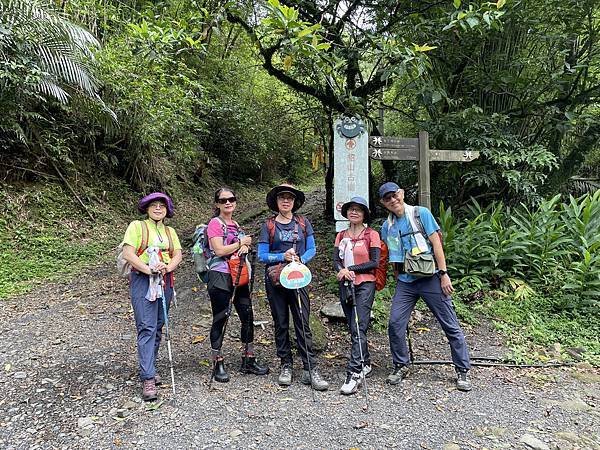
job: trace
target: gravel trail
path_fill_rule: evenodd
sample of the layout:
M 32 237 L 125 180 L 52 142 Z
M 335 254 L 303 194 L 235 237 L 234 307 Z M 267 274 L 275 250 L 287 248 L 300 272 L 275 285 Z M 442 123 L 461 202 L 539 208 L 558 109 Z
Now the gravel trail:
M 159 403 L 141 402 L 135 347 L 135 329 L 126 282 L 116 277 L 111 263 L 88 269 L 68 283 L 47 283 L 28 294 L 0 302 L 0 449 L 65 448 L 139 448 L 162 449 L 213 448 L 345 448 L 460 449 L 477 448 L 600 449 L 600 372 L 583 364 L 571 368 L 535 369 L 477 368 L 472 371 L 474 389 L 467 394 L 456 390 L 451 366 L 417 366 L 403 384 L 391 387 L 384 383 L 391 364 L 386 335 L 369 333 L 375 371 L 368 380 L 369 408 L 366 412 L 364 392 L 348 397 L 340 396 L 349 338 L 345 325 L 322 319 L 317 312 L 323 304 L 335 301 L 335 295 L 327 292 L 326 279 L 331 272 L 328 254 L 321 253 L 311 265 L 315 280 L 310 289 L 314 315 L 324 324 L 326 348 L 319 356 L 320 371 L 332 386 L 313 401 L 310 390 L 299 383 L 301 363 L 296 359 L 293 386 L 284 389 L 275 384 L 278 371 L 270 314 L 265 303 L 262 279 L 257 279 L 255 290 L 255 320 L 267 322 L 255 328 L 258 358 L 269 363 L 272 373 L 263 377 L 239 374 L 239 321 L 235 315 L 231 318 L 224 347 L 231 383 L 208 385 L 210 308 L 204 286 L 197 283 L 188 257 L 177 275 L 178 305 L 171 313 L 177 396 L 171 393 L 166 346 L 161 346 L 159 369 L 166 384 L 159 389 Z M 422 359 L 449 359 L 449 348 L 437 324 L 427 311 L 421 311 L 420 333 L 413 332 L 415 354 Z M 473 355 L 500 356 L 506 352 L 498 335 L 485 322 L 476 327 L 464 327 Z M 320 213 L 325 195 L 317 190 L 302 211 L 310 217 L 318 231 L 326 229 Z M 317 235 L 318 247 L 324 249 L 332 233 Z

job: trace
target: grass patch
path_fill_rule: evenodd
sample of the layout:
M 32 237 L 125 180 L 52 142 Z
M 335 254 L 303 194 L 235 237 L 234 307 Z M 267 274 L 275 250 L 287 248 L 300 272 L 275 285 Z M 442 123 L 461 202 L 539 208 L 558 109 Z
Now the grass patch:
M 597 315 L 589 314 L 585 311 L 561 309 L 564 302 L 563 298 L 533 296 L 525 299 L 516 300 L 513 296 L 505 296 L 498 298 L 488 296 L 485 302 L 477 307 L 492 320 L 497 329 L 506 337 L 508 344 L 512 351 L 511 358 L 519 362 L 543 362 L 557 358 L 555 345 L 560 344 L 560 359 L 568 360 L 570 356 L 563 351 L 570 348 L 580 348 L 585 350 L 582 355 L 583 359 L 596 366 L 600 365 L 600 342 L 598 338 Z

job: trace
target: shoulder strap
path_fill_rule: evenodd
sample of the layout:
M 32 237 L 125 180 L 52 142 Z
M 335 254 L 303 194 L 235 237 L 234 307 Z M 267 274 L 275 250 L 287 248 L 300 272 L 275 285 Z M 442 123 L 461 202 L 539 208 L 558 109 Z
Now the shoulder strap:
M 269 242 L 271 246 L 272 245 L 274 240 L 275 232 L 275 216 L 272 216 L 266 219 L 268 220 L 266 221 L 269 238 Z
M 146 250 L 148 246 L 149 236 L 149 231 L 147 223 L 143 219 L 142 221 L 138 221 L 140 222 L 141 234 L 141 242 L 140 246 L 137 251 L 137 255 L 139 256 Z
M 414 219 L 417 226 L 419 232 L 427 239 L 428 239 L 428 237 L 425 231 L 424 226 L 421 220 L 420 213 L 420 206 L 415 206 L 414 209 Z
M 306 235 L 306 222 L 304 216 L 294 214 L 293 218 L 300 226 L 304 234 Z
M 169 245 L 168 249 L 169 255 L 172 259 L 173 256 L 174 250 L 174 245 L 172 237 L 170 228 L 169 226 L 165 226 L 165 230 L 168 238 Z

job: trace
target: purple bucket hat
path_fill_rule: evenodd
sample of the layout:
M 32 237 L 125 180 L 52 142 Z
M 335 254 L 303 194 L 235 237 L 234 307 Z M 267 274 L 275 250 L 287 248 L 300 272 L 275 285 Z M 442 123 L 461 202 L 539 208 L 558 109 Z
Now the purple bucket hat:
M 174 213 L 174 206 L 172 201 L 170 197 L 163 193 L 159 192 L 155 192 L 141 198 L 138 203 L 138 211 L 141 213 L 146 213 L 148 208 L 149 204 L 154 201 L 159 200 L 163 201 L 166 205 L 167 211 L 166 217 L 169 218 L 173 217 Z

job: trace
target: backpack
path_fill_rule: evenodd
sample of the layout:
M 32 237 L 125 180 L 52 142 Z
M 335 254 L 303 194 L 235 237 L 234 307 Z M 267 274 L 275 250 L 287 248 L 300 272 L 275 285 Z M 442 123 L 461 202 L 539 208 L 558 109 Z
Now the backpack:
M 272 216 L 267 219 L 266 223 L 269 237 L 269 244 L 272 245 L 274 240 L 275 232 L 275 220 L 276 216 Z M 306 222 L 304 216 L 294 214 L 292 220 L 296 221 L 299 225 L 302 230 L 304 236 L 306 239 Z
M 123 255 L 123 242 L 117 247 L 116 266 L 118 275 L 124 278 L 128 278 L 132 270 L 131 264 L 127 261 L 125 259 Z M 148 247 L 149 235 L 149 231 L 147 223 L 144 221 L 136 221 L 140 223 L 142 237 L 140 245 L 136 251 L 137 257 L 141 256 Z M 171 258 L 173 256 L 174 246 L 169 226 L 165 226 L 165 229 L 169 243 L 169 254 Z
M 381 290 L 385 287 L 387 279 L 388 258 L 389 254 L 388 248 L 386 243 L 382 240 L 380 240 L 381 245 L 378 265 L 375 270 L 375 287 L 377 291 Z
M 389 254 L 388 248 L 386 244 L 383 240 L 380 240 L 381 245 L 378 266 L 374 269 L 375 281 L 375 287 L 377 291 L 382 290 L 385 286 L 387 279 L 388 256 Z M 371 242 L 370 234 L 372 230 L 371 228 L 367 228 L 365 235 L 365 237 L 368 242 L 370 248 L 370 240 Z M 341 239 L 345 230 L 338 232 L 338 235 Z
M 198 277 L 202 282 L 207 283 L 210 260 L 214 257 L 214 252 L 210 247 L 207 232 L 208 224 L 201 224 L 196 226 L 196 228 L 192 236 L 192 240 L 193 244 L 191 250 L 193 260 L 196 273 Z M 224 240 L 227 235 L 227 225 L 219 218 L 218 218 L 221 222 L 224 236 Z

